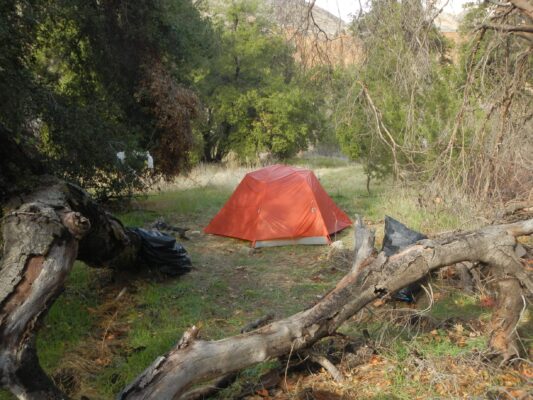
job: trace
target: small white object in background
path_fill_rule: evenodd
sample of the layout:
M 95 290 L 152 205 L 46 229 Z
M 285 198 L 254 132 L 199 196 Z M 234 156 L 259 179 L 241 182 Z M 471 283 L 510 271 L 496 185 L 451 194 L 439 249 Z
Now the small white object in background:
M 121 151 L 116 153 L 117 158 L 123 163 L 124 163 L 126 156 L 124 151 Z
M 154 160 L 150 153 L 147 150 L 146 154 L 147 160 L 147 168 L 153 170 L 154 168 Z
M 154 160 L 150 153 L 147 151 L 146 153 L 136 152 L 133 154 L 138 155 L 145 155 L 146 157 L 146 164 L 147 168 L 153 170 L 154 168 Z M 121 151 L 116 153 L 116 157 L 122 162 L 120 163 L 124 163 L 126 158 L 126 153 L 123 151 Z

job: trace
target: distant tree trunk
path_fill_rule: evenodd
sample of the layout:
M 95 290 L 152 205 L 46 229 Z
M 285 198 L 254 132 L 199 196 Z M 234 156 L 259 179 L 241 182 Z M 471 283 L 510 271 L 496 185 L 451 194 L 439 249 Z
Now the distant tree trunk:
M 373 234 L 359 222 L 356 231 L 356 260 L 351 271 L 313 307 L 283 320 L 277 321 L 252 332 L 217 341 L 197 340 L 198 329 L 192 327 L 172 350 L 160 357 L 119 395 L 123 399 L 173 399 L 185 394 L 193 384 L 238 370 L 259 362 L 307 347 L 321 338 L 333 334 L 343 322 L 376 298 L 385 297 L 425 276 L 436 269 L 462 261 L 480 261 L 493 267 L 498 273 L 500 296 L 491 325 L 492 329 L 490 345 L 506 359 L 516 354 L 514 329 L 520 310 L 521 291 L 533 292 L 533 283 L 515 254 L 516 236 L 533 234 L 533 219 L 508 225 L 490 226 L 479 230 L 420 242 L 388 258 L 382 253 L 376 256 L 373 247 Z M 52 179 L 30 195 L 17 197 L 3 219 L 4 254 L 0 266 L 0 382 L 21 399 L 61 399 L 66 398 L 40 368 L 34 345 L 35 335 L 44 316 L 60 292 L 76 258 L 94 266 L 130 267 L 136 263 L 139 245 L 120 223 L 96 204 L 78 187 Z

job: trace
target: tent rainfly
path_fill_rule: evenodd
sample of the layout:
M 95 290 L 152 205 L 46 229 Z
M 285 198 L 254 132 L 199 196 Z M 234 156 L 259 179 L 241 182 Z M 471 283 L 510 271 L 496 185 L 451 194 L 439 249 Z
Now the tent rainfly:
M 294 244 L 329 244 L 331 235 L 351 225 L 351 221 L 347 215 L 339 209 L 322 187 L 312 171 L 283 165 L 273 165 L 247 174 L 243 179 L 227 202 L 204 230 L 207 233 L 237 238 L 252 241 L 252 247 L 267 247 Z

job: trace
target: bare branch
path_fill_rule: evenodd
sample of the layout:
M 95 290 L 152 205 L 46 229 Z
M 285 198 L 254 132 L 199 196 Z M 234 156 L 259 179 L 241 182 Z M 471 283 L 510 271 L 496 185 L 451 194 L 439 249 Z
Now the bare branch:
M 392 135 L 385 125 L 383 124 L 381 114 L 374 104 L 374 103 L 364 83 L 360 82 L 361 87 L 369 105 L 374 114 L 376 126 L 376 131 L 378 135 L 385 145 L 387 145 L 391 150 L 393 158 L 394 166 L 393 164 L 394 174 L 395 178 L 399 178 L 399 169 L 400 171 L 397 155 L 397 151 L 398 145 L 394 139 Z M 382 130 L 386 132 L 387 138 L 384 137 Z
M 477 29 L 490 29 L 498 31 L 507 32 L 524 32 L 533 33 L 533 25 L 511 25 L 491 24 L 483 24 L 482 26 Z
M 315 20 L 313 10 L 316 0 L 312 0 L 309 4 L 308 9 L 308 17 L 313 23 L 316 29 L 317 27 L 318 32 L 324 35 L 325 39 L 329 41 L 330 40 L 327 34 L 318 24 Z
M 335 366 L 331 361 L 324 356 L 312 352 L 308 352 L 309 360 L 322 366 L 332 377 L 336 382 L 341 382 L 345 379 L 342 374 Z

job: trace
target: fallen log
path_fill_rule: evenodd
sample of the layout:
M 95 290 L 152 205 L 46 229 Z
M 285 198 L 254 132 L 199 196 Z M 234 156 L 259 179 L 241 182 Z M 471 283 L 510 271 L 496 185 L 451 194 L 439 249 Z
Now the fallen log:
M 522 291 L 533 294 L 533 281 L 524 269 L 515 254 L 516 237 L 533 234 L 533 219 L 517 223 L 488 227 L 478 230 L 430 240 L 424 240 L 390 257 L 386 257 L 383 252 L 373 257 L 372 234 L 359 222 L 356 228 L 356 261 L 351 271 L 319 302 L 309 309 L 251 332 L 216 341 L 197 340 L 197 335 L 188 335 L 189 339 L 174 348 L 165 355 L 160 357 L 119 394 L 118 399 L 177 399 L 193 384 L 245 368 L 251 365 L 307 347 L 324 337 L 333 334 L 342 323 L 376 298 L 384 297 L 442 267 L 465 261 L 487 263 L 497 270 L 503 282 L 499 286 L 499 300 L 494 312 L 490 346 L 506 360 L 516 354 L 516 345 L 513 331 L 521 311 Z

